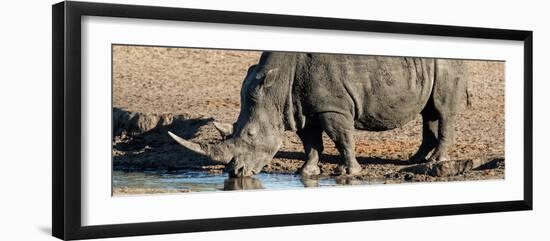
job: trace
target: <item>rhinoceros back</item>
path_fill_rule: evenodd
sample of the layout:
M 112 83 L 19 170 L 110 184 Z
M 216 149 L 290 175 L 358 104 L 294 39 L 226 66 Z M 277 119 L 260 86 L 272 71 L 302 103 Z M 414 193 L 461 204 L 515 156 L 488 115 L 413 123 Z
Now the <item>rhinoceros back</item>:
M 376 131 L 393 129 L 401 126 L 412 120 L 424 107 L 429 99 L 434 81 L 434 59 L 402 57 L 358 56 L 345 57 L 347 63 L 342 66 L 344 70 L 342 80 L 346 89 L 353 99 L 355 106 L 355 128 Z
M 399 127 L 410 121 L 421 112 L 430 97 L 434 81 L 434 60 L 422 58 L 369 56 L 328 54 L 302 54 L 297 57 L 296 73 L 293 86 L 293 94 L 297 123 L 303 126 L 307 118 L 326 112 L 337 112 L 355 119 L 355 128 L 374 131 L 388 130 Z

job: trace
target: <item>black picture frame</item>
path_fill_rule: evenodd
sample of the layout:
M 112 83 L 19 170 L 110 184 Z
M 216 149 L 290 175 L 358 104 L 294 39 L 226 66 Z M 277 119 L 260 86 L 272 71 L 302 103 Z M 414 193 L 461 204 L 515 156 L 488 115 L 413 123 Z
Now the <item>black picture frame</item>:
M 52 39 L 53 125 L 52 176 L 53 174 L 52 216 L 53 236 L 63 239 L 81 239 L 191 232 L 330 223 L 465 214 L 526 210 L 532 210 L 533 199 L 532 178 L 532 120 L 533 116 L 532 79 L 533 67 L 532 60 L 533 48 L 531 31 L 451 26 L 314 17 L 192 9 L 81 2 L 59 2 L 52 6 L 52 20 L 53 28 Z M 523 41 L 524 45 L 524 193 L 522 200 L 413 207 L 307 213 L 175 221 L 137 223 L 91 226 L 81 226 L 81 140 L 82 136 L 81 127 L 81 16 L 99 16 L 144 19 L 151 19 L 270 26 L 292 27 L 335 30 L 365 31 L 370 32 L 459 37 Z

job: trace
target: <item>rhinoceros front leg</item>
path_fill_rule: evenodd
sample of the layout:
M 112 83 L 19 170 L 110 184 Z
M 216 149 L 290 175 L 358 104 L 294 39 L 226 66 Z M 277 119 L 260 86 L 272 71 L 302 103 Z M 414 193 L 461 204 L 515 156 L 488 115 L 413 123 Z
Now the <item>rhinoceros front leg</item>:
M 301 167 L 300 173 L 304 176 L 309 176 L 320 175 L 321 171 L 318 165 L 320 155 L 322 154 L 323 150 L 322 130 L 320 127 L 312 126 L 307 126 L 303 129 L 298 131 L 297 133 L 301 140 L 303 144 L 305 153 L 306 153 L 307 157 L 306 163 Z
M 358 162 L 357 162 L 354 150 L 355 146 L 353 132 L 354 134 L 354 123 L 352 118 L 339 113 L 331 112 L 321 113 L 319 117 L 321 125 L 324 130 L 333 141 L 340 154 L 344 160 L 344 166 L 341 166 L 340 171 L 341 174 L 346 174 L 353 175 L 361 172 L 362 168 Z

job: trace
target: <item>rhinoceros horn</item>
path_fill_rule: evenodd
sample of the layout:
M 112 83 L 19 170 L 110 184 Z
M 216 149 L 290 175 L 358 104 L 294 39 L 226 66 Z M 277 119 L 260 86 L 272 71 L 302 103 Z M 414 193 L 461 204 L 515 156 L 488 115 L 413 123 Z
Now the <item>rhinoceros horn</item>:
M 206 155 L 206 152 L 203 150 L 199 144 L 188 141 L 176 135 L 169 131 L 168 130 L 168 134 L 177 142 L 184 147 L 190 150 L 199 154 Z
M 233 124 L 224 123 L 215 121 L 214 120 L 213 124 L 218 131 L 222 136 L 224 138 L 230 137 L 233 133 Z
M 204 149 L 202 146 L 196 143 L 186 140 L 180 137 L 169 131 L 168 130 L 168 134 L 177 142 L 185 148 L 199 154 L 208 156 L 211 160 L 224 163 L 228 163 L 232 157 L 231 151 L 229 151 L 228 146 L 223 142 L 218 144 L 212 145 L 207 144 Z

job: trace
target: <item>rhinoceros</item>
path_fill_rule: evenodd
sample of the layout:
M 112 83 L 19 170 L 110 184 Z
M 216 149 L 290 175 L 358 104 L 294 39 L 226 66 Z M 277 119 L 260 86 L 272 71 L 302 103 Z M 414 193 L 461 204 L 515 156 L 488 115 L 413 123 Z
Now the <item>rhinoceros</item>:
M 460 104 L 467 91 L 463 60 L 425 58 L 308 53 L 263 52 L 258 63 L 249 67 L 240 92 L 240 113 L 235 124 L 215 123 L 216 128 L 228 138 L 216 144 L 199 144 L 185 140 L 169 132 L 170 136 L 187 149 L 207 156 L 212 160 L 226 164 L 226 169 L 232 177 L 251 176 L 257 174 L 270 162 L 282 145 L 284 130 L 295 131 L 303 143 L 307 159 L 299 172 L 305 176 L 320 175 L 319 157 L 323 150 L 322 132 L 326 133 L 334 143 L 343 160 L 338 169 L 341 174 L 355 175 L 363 171 L 354 152 L 354 130 L 383 131 L 401 127 L 421 113 L 423 124 L 422 141 L 417 152 L 411 156 L 410 162 L 443 161 L 449 159 L 448 152 L 454 140 L 454 124 Z

